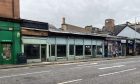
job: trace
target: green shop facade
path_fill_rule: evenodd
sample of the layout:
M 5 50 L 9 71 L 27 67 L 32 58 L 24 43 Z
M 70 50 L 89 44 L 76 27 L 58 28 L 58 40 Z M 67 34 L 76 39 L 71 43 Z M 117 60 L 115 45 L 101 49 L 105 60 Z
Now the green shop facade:
M 21 51 L 21 45 L 20 30 L 20 25 L 18 21 L 6 19 L 0 19 L 0 64 L 16 64 L 17 62 L 18 55 Z

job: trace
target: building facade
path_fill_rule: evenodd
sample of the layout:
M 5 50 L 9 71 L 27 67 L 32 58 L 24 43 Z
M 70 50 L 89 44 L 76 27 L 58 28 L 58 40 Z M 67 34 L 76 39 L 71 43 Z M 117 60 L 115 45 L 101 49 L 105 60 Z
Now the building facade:
M 15 64 L 17 63 L 18 55 L 21 51 L 21 43 L 20 28 L 20 24 L 17 22 L 4 20 L 0 20 L 0 35 L 1 33 L 0 38 L 0 64 Z
M 95 35 L 82 34 L 78 33 L 64 32 L 64 31 L 60 29 L 60 30 L 54 28 L 53 30 L 49 29 L 50 28 L 51 28 L 48 23 L 43 23 L 31 21 L 25 21 L 23 25 L 22 26 L 22 52 L 27 56 L 27 60 L 29 63 L 32 62 L 38 62 L 53 61 L 70 60 L 85 59 L 99 57 L 104 57 L 104 37 Z M 32 25 L 39 25 L 37 26 L 30 26 Z M 46 26 L 41 26 L 44 25 Z

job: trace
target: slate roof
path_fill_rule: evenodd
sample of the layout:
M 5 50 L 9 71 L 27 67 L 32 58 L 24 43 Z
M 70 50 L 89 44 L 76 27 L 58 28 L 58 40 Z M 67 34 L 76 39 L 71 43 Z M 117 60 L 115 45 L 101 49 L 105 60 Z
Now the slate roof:
M 136 24 L 129 24 L 125 23 L 127 24 L 122 24 L 118 25 L 117 24 L 114 28 L 113 36 L 114 34 L 115 36 L 119 34 L 124 28 L 128 26 L 129 27 L 133 29 L 134 31 L 136 27 L 136 31 L 140 33 L 140 24 L 134 25 Z
M 127 25 L 126 24 L 122 24 L 120 25 L 116 25 L 114 28 L 113 36 L 114 34 L 115 36 L 119 34 Z
M 131 25 L 131 27 L 135 30 L 136 27 L 136 31 L 140 33 L 140 24 L 136 24 L 138 25 Z
M 22 19 L 21 22 L 21 27 L 29 28 L 34 29 L 39 29 L 48 30 L 49 24 L 45 22 L 36 21 L 24 19 Z

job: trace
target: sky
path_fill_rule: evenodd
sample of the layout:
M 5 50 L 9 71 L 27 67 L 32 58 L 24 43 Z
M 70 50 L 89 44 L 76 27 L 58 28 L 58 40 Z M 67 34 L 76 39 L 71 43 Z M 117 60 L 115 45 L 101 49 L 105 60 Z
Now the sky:
M 20 0 L 20 8 L 21 18 L 26 19 L 38 21 L 47 22 L 51 24 L 52 24 L 58 28 L 62 27 L 61 26 L 62 21 L 62 17 L 65 17 L 66 19 L 66 23 L 67 23 L 75 25 L 82 27 L 84 27 L 88 25 L 93 25 L 91 26 L 102 28 L 102 27 L 104 24 L 105 19 L 109 19 L 110 18 L 115 20 L 115 24 L 122 24 L 128 21 L 130 22 L 134 22 L 136 17 L 136 19 L 137 23 L 140 19 L 140 4 L 139 6 L 140 0 Z

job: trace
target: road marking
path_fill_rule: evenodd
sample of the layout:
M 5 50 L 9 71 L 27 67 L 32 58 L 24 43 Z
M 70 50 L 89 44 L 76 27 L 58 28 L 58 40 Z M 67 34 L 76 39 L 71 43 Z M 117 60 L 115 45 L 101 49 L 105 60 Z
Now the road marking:
M 90 63 L 93 64 L 99 64 L 97 63 Z
M 10 71 L 15 70 L 13 71 L 17 70 L 21 70 L 26 69 L 24 70 L 31 68 L 29 67 L 25 67 L 21 68 L 15 68 L 5 69 L 1 69 L 0 71 Z
M 88 67 L 92 67 L 93 65 L 94 64 L 95 65 L 99 63 L 91 63 L 89 64 L 77 65 L 77 67 L 69 68 L 72 69 L 80 69 Z
M 88 67 L 92 67 L 92 65 L 83 65 L 85 66 L 80 66 L 71 68 L 69 68 L 73 70 L 76 69 L 80 69 Z
M 101 77 L 107 76 L 120 73 L 131 71 L 136 70 L 136 68 L 131 68 L 133 69 L 129 69 L 121 71 L 111 73 L 99 75 Z
M 24 76 L 28 75 L 39 74 L 49 72 L 51 71 L 39 71 L 41 72 L 37 72 L 27 73 L 14 75 L 5 76 L 1 76 L 0 79 L 13 77 Z
M 58 64 L 61 65 L 69 65 L 80 64 L 78 63 L 70 63 L 66 64 Z
M 139 63 L 140 61 L 127 61 L 129 62 L 125 62 L 113 63 L 111 64 L 126 64 L 135 63 Z M 96 66 L 100 66 L 109 65 L 107 64 L 102 64 L 98 65 L 93 65 Z
M 109 67 L 97 68 L 101 70 L 105 69 L 116 68 L 122 67 L 126 65 L 118 65 L 116 66 Z
M 81 79 L 76 79 L 78 80 L 73 80 L 60 83 L 56 83 L 59 84 L 64 84 L 76 82 L 83 80 Z
M 89 63 L 91 64 L 87 64 L 77 65 L 78 66 L 86 66 L 95 65 L 99 63 Z

